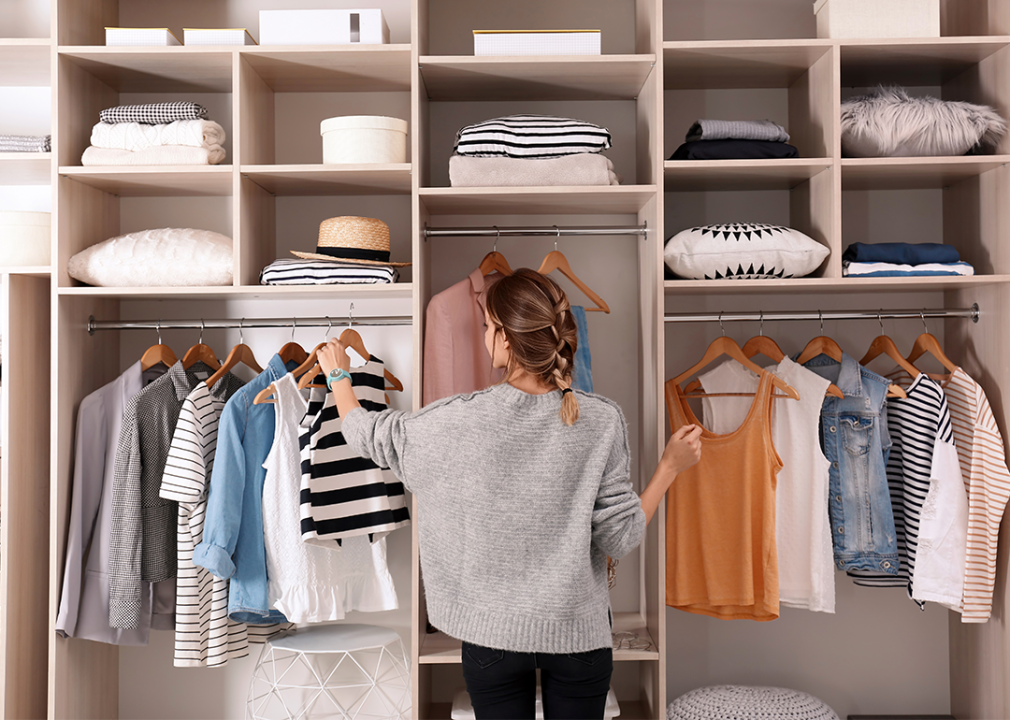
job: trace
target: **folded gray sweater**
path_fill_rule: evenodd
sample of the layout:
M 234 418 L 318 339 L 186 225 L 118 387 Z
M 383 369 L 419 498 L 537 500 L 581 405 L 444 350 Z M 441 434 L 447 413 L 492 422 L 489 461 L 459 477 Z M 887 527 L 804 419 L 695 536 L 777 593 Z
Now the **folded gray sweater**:
M 780 142 L 788 142 L 790 137 L 783 127 L 769 120 L 733 121 L 704 119 L 700 119 L 693 124 L 686 135 L 686 141 L 713 140 L 729 139 Z
M 487 647 L 522 652 L 571 653 L 612 646 L 606 556 L 620 558 L 640 544 L 646 525 L 640 502 L 629 481 L 630 463 L 626 422 L 616 402 L 576 390 L 581 417 L 570 427 L 560 420 L 561 392 L 531 395 L 505 383 L 475 393 L 444 398 L 414 413 L 388 410 L 379 413 L 356 409 L 344 418 L 341 430 L 350 450 L 391 469 L 418 500 L 417 522 L 420 556 L 429 619 L 435 627 L 456 638 Z
M 472 157 L 456 155 L 451 156 L 449 166 L 450 184 L 454 187 L 475 187 L 558 186 L 619 185 L 622 178 L 614 170 L 610 159 L 598 153 L 577 153 L 553 158 Z

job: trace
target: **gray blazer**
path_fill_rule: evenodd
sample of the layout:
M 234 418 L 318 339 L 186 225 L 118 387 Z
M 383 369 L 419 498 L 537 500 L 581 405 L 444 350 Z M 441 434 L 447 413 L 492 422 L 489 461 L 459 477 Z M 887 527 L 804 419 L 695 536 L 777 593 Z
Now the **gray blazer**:
M 153 377 L 142 372 L 139 360 L 119 377 L 86 397 L 80 404 L 77 421 L 72 503 L 61 599 L 56 629 L 60 635 L 119 645 L 147 645 L 151 628 L 169 630 L 174 628 L 175 589 L 173 580 L 155 584 L 144 582 L 141 593 L 142 603 L 140 625 L 134 630 L 112 629 L 109 624 L 109 591 L 108 570 L 112 509 L 112 489 L 114 465 L 124 408 L 129 400 Z

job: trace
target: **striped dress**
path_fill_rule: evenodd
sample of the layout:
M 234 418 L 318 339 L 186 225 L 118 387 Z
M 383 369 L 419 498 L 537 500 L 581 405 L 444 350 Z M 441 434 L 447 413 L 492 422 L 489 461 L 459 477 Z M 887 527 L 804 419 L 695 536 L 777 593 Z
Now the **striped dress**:
M 349 448 L 341 432 L 341 421 L 332 392 L 315 390 L 310 396 L 308 409 L 299 434 L 302 478 L 300 500 L 301 533 L 304 541 L 331 547 L 344 538 L 366 535 L 373 541 L 409 523 L 409 511 L 406 506 L 404 486 L 388 468 L 381 468 L 368 458 L 360 457 Z M 364 366 L 351 369 L 351 382 L 360 405 L 369 412 L 386 410 L 384 364 L 373 355 Z M 320 375 L 316 384 L 326 384 Z
M 990 618 L 995 580 L 999 528 L 1010 493 L 1010 479 L 1002 437 L 984 391 L 963 369 L 957 367 L 943 386 L 948 402 L 963 480 L 968 493 L 968 525 L 962 619 L 963 623 L 984 623 Z
M 218 423 L 227 400 L 242 386 L 242 382 L 229 372 L 211 390 L 201 381 L 183 403 L 166 463 L 160 493 L 161 498 L 176 500 L 179 504 L 177 556 L 178 564 L 174 666 L 179 667 L 211 667 L 225 665 L 229 659 L 248 656 L 248 641 L 259 642 L 293 625 L 248 626 L 228 617 L 228 582 L 193 564 L 193 549 L 202 541 L 209 483 L 216 450 Z
M 888 379 L 904 388 L 908 398 L 888 398 L 886 405 L 888 430 L 892 444 L 886 467 L 887 476 L 895 527 L 900 567 L 897 575 L 882 576 L 868 571 L 848 571 L 857 585 L 884 587 L 906 587 L 910 599 L 915 593 L 913 584 L 923 506 L 933 481 L 947 483 L 938 474 L 950 474 L 950 466 L 944 463 L 934 464 L 934 457 L 952 456 L 955 451 L 949 412 L 944 393 L 938 384 L 921 372 L 914 380 L 901 370 L 887 374 Z M 935 456 L 937 443 L 943 444 Z

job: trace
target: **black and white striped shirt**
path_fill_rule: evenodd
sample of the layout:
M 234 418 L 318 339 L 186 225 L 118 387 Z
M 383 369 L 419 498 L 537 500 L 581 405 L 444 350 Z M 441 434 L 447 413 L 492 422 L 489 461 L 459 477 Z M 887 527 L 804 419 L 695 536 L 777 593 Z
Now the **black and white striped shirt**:
M 897 575 L 882 576 L 862 571 L 848 571 L 857 585 L 883 587 L 905 587 L 912 598 L 912 583 L 918 546 L 919 530 L 923 504 L 929 491 L 933 474 L 934 447 L 937 442 L 954 444 L 950 415 L 943 391 L 939 385 L 921 372 L 914 380 L 902 371 L 889 373 L 888 379 L 904 387 L 908 398 L 888 398 L 886 403 L 888 429 L 892 444 L 886 468 L 890 496 L 895 526 L 900 567 Z
M 588 122 L 552 116 L 532 115 L 514 115 L 490 120 L 463 128 L 457 132 L 455 150 L 458 155 L 476 157 L 543 158 L 585 153 L 598 153 L 611 147 L 611 136 L 607 129 Z
M 359 456 L 348 447 L 340 429 L 342 424 L 332 392 L 315 388 L 310 395 L 308 409 L 299 431 L 302 476 L 300 500 L 302 541 L 332 547 L 343 538 L 368 535 L 373 541 L 410 522 L 406 505 L 404 487 L 388 468 L 381 468 L 370 459 Z M 351 370 L 351 381 L 360 405 L 369 412 L 386 410 L 384 364 L 372 355 L 366 365 Z M 319 376 L 316 383 L 325 384 L 323 377 Z
M 267 266 L 260 272 L 260 285 L 327 285 L 350 284 L 376 284 L 397 282 L 400 276 L 396 268 L 388 265 L 375 265 L 344 263 L 335 261 L 300 259 L 278 259 Z
M 202 540 L 209 481 L 216 451 L 218 423 L 226 401 L 243 384 L 229 372 L 216 383 L 215 390 L 223 387 L 223 392 L 213 393 L 203 381 L 199 383 L 183 404 L 165 467 L 160 497 L 179 502 L 178 531 L 178 563 L 174 666 L 179 667 L 221 666 L 233 659 L 248 655 L 247 625 L 228 619 L 228 582 L 193 564 L 193 549 Z

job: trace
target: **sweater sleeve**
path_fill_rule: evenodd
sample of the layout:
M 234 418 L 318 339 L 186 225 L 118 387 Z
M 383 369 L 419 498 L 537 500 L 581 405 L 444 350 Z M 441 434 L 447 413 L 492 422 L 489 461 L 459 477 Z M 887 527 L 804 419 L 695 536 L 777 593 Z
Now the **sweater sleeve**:
M 361 456 L 369 458 L 382 468 L 390 468 L 408 490 L 414 491 L 412 479 L 404 471 L 404 457 L 407 441 L 407 435 L 405 421 L 409 417 L 408 413 L 391 409 L 380 412 L 371 412 L 357 407 L 343 418 L 341 431 L 349 447 Z
M 627 426 L 624 417 L 619 414 L 619 425 L 616 430 L 607 464 L 599 488 L 592 515 L 592 542 L 612 558 L 619 559 L 637 547 L 643 538 L 646 522 L 640 499 L 630 483 L 630 456 Z

